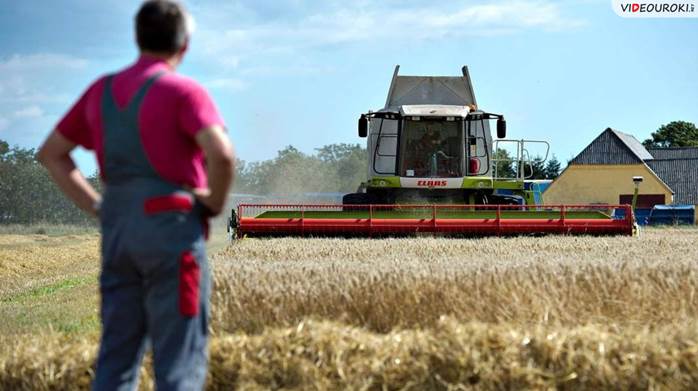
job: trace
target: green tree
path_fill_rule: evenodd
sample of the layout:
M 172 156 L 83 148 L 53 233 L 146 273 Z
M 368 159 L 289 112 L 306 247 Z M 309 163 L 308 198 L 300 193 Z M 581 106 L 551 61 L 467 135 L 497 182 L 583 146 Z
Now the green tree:
M 651 134 L 651 138 L 644 141 L 643 145 L 648 148 L 655 147 L 655 148 L 674 147 L 683 147 L 698 146 L 698 128 L 692 123 L 684 121 L 674 121 L 667 124 L 663 125 L 656 131 Z
M 44 222 L 51 223 L 76 224 L 95 224 L 94 220 L 82 212 L 67 199 L 49 177 L 48 172 L 36 161 L 35 150 L 18 147 L 9 147 L 7 142 L 0 140 L 0 224 L 14 223 L 19 224 Z M 87 179 L 99 189 L 100 180 L 94 176 Z
M 305 154 L 292 146 L 288 146 L 278 152 L 274 159 L 264 161 L 248 163 L 241 161 L 237 161 L 237 178 L 235 184 L 235 192 L 259 194 L 296 194 L 314 192 L 353 192 L 361 182 L 366 181 L 367 167 L 366 149 L 357 144 L 330 144 L 317 149 L 315 154 Z
M 317 149 L 317 158 L 322 162 L 329 165 L 330 169 L 330 175 L 336 179 L 336 192 L 351 192 L 355 191 L 359 184 L 367 179 L 367 165 L 368 161 L 366 149 L 357 144 L 343 144 L 333 144 Z
M 5 157 L 9 152 L 10 148 L 8 143 L 2 140 L 0 140 L 0 162 L 4 161 Z
M 537 156 L 532 159 L 531 164 L 531 172 L 527 172 L 527 177 L 530 173 L 530 179 L 545 179 L 546 174 L 545 167 L 546 169 L 544 158 Z
M 516 172 L 514 166 L 514 161 L 506 149 L 497 148 L 493 155 L 493 157 L 495 164 L 495 169 L 496 173 L 492 174 L 500 178 L 516 178 Z
M 544 179 L 556 179 L 559 175 L 561 171 L 561 164 L 557 157 L 553 154 L 551 159 L 547 161 L 544 171 Z
M 292 146 L 289 146 L 278 152 L 277 156 L 272 163 L 273 174 L 268 179 L 266 186 L 266 193 L 286 194 L 291 193 L 320 192 L 332 191 L 334 183 L 329 183 L 328 176 L 329 167 L 322 164 L 317 158 L 305 154 Z
M 236 158 L 235 163 L 235 168 L 234 191 L 240 193 L 244 193 L 249 192 L 250 184 L 248 183 L 249 177 L 245 174 L 248 167 L 247 163 L 243 160 Z

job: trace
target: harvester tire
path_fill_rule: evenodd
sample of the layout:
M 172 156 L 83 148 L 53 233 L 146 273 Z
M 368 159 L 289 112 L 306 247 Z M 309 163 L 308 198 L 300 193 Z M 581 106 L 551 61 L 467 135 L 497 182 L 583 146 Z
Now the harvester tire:
M 488 198 L 490 204 L 509 205 L 524 205 L 525 203 L 523 197 L 515 195 L 489 195 Z
M 377 204 L 377 199 L 373 194 L 363 193 L 350 193 L 345 195 L 344 194 L 342 201 L 343 205 L 362 205 Z M 343 210 L 349 211 L 362 210 L 366 208 L 354 207 L 344 207 Z

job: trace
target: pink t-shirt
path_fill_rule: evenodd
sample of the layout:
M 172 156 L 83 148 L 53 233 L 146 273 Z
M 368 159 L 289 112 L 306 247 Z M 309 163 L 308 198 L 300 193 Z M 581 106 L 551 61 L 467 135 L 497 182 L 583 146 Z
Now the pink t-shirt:
M 124 108 L 140 87 L 149 77 L 160 71 L 167 71 L 151 87 L 145 96 L 139 113 L 138 122 L 143 146 L 150 163 L 158 174 L 167 181 L 194 188 L 203 188 L 207 186 L 204 155 L 195 140 L 195 135 L 204 128 L 215 125 L 225 126 L 212 100 L 204 88 L 191 79 L 174 73 L 166 62 L 152 57 L 142 56 L 135 64 L 115 75 L 112 84 L 112 90 L 116 103 L 120 108 Z M 95 151 L 101 173 L 103 165 L 103 134 L 101 104 L 105 78 L 103 77 L 94 82 L 57 125 L 57 130 L 69 140 L 87 149 Z

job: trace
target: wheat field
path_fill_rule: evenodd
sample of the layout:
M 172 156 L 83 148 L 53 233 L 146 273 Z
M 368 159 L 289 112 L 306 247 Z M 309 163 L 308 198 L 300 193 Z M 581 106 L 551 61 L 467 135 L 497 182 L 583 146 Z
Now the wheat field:
M 397 327 L 428 327 L 444 315 L 463 321 L 525 325 L 574 325 L 590 323 L 659 324 L 690 321 L 698 316 L 698 298 L 695 291 L 698 286 L 698 231 L 685 229 L 650 230 L 642 238 L 619 237 L 585 237 L 495 238 L 463 240 L 431 238 L 412 238 L 379 240 L 299 239 L 244 240 L 213 256 L 215 275 L 213 329 L 225 332 L 256 332 L 268 326 L 292 326 L 306 317 L 333 319 L 383 333 Z
M 212 306 L 209 389 L 354 389 L 358 390 L 557 389 L 693 389 L 698 388 L 698 248 L 698 228 L 645 229 L 640 237 L 542 237 L 455 239 L 427 237 L 392 239 L 245 239 L 210 253 L 214 282 Z M 6 325 L 0 328 L 0 389 L 84 389 L 90 385 L 99 326 L 77 329 L 54 327 L 55 320 L 33 313 L 36 301 L 52 303 L 77 317 L 96 314 L 97 238 L 93 235 L 75 235 L 69 240 L 40 236 L 0 235 L 1 313 Z M 49 325 L 41 328 L 25 327 L 16 312 L 22 310 L 37 324 Z M 69 281 L 87 281 L 74 287 L 49 277 L 71 271 Z M 152 375 L 147 365 L 142 372 L 141 389 L 152 389 Z M 79 296 L 80 310 L 59 301 L 75 302 Z M 29 265 L 24 275 L 17 262 Z M 45 286 L 60 287 L 55 293 Z

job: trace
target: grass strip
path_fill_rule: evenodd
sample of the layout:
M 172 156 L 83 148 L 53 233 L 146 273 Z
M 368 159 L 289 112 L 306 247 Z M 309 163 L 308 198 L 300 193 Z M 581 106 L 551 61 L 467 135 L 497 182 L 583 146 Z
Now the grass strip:
M 60 291 L 71 289 L 87 284 L 95 279 L 93 276 L 86 276 L 82 277 L 78 277 L 65 279 L 49 284 L 37 287 L 25 292 L 21 292 L 1 299 L 0 302 L 6 303 L 27 300 L 36 299 L 55 294 Z

